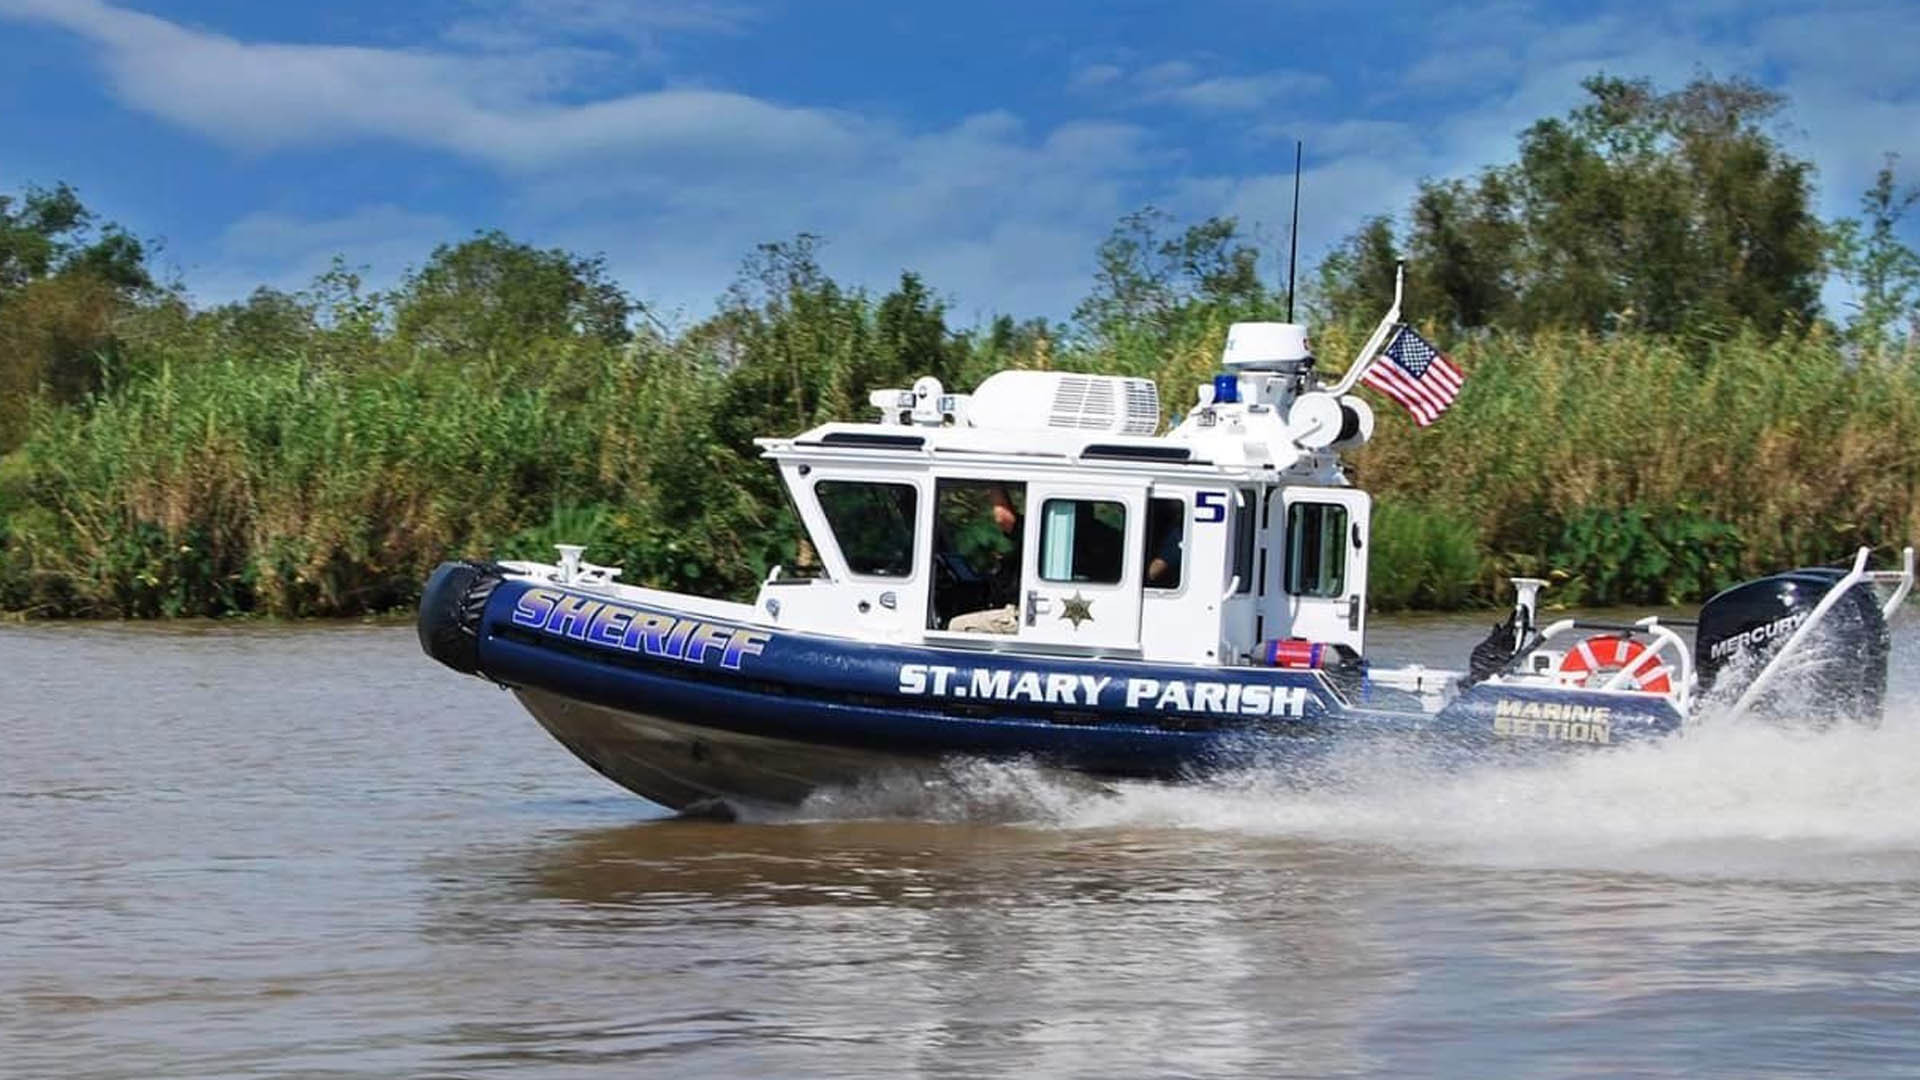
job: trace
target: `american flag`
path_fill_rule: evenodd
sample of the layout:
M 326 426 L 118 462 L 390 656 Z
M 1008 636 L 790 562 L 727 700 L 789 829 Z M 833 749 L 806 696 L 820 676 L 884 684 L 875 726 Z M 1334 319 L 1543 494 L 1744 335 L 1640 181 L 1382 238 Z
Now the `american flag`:
M 1465 376 L 1455 364 L 1410 327 L 1401 325 L 1389 343 L 1362 375 L 1361 381 L 1390 397 L 1408 409 L 1419 428 L 1430 425 L 1450 406 L 1464 382 Z

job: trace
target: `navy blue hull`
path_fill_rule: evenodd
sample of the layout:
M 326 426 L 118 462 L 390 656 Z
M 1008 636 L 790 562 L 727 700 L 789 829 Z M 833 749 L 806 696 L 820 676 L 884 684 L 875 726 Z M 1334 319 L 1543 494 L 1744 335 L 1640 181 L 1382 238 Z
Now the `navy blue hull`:
M 1022 760 L 1095 777 L 1172 780 L 1315 755 L 1358 738 L 1383 737 L 1475 754 L 1498 745 L 1537 747 L 1613 743 L 1671 732 L 1681 719 L 1665 700 L 1647 696 L 1477 685 L 1438 712 L 1423 712 L 1412 697 L 1379 687 L 1360 676 L 1337 681 L 1318 671 L 1194 667 L 863 642 L 731 622 L 518 580 L 505 580 L 487 595 L 468 592 L 468 638 L 456 649 L 428 644 L 438 658 L 514 688 L 544 725 L 575 753 L 629 789 L 678 809 L 708 799 L 792 804 L 818 784 L 853 782 L 884 768 L 913 766 L 955 756 Z M 444 633 L 423 603 L 422 638 Z

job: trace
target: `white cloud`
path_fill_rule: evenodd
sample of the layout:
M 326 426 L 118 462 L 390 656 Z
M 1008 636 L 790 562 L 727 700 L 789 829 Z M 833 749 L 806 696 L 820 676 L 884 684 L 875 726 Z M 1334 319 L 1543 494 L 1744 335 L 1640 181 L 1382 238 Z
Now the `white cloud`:
M 125 104 L 186 127 L 220 143 L 250 150 L 337 144 L 369 136 L 434 147 L 500 167 L 532 171 L 575 164 L 582 159 L 673 160 L 706 164 L 747 161 L 811 162 L 856 151 L 863 136 L 856 119 L 828 110 L 785 106 L 721 90 L 665 89 L 576 104 L 553 103 L 545 95 L 566 83 L 570 58 L 565 51 L 511 55 L 474 55 L 413 49 L 247 43 L 94 0 L 0 0 L 0 13 L 38 18 L 64 27 L 94 42 L 115 92 Z
M 1199 76 L 1199 69 L 1195 63 L 1187 60 L 1171 60 L 1158 63 L 1137 71 L 1132 78 L 1136 85 L 1153 90 L 1169 89 L 1194 82 Z
M 1069 82 L 1069 89 L 1082 92 L 1090 91 L 1111 85 L 1124 76 L 1124 69 L 1117 64 L 1107 63 L 1094 63 L 1079 68 L 1073 72 Z
M 1122 64 L 1104 60 L 1076 68 L 1069 79 L 1069 89 L 1081 94 L 1101 93 L 1109 96 L 1112 103 L 1125 107 L 1169 105 L 1201 112 L 1237 112 L 1257 110 L 1287 99 L 1306 97 L 1324 92 L 1332 84 L 1325 76 L 1305 71 L 1279 70 L 1253 74 L 1230 74 L 1212 70 L 1221 64 L 1216 58 L 1168 59 L 1129 71 Z
M 618 40 L 651 46 L 662 33 L 683 32 L 736 34 L 744 30 L 756 15 L 748 6 L 702 0 L 470 0 L 473 14 L 456 22 L 448 31 L 448 38 L 486 43 L 505 42 L 516 45 L 551 41 L 555 36 Z
M 1200 110 L 1217 111 L 1250 111 L 1260 109 L 1284 99 L 1309 96 L 1323 91 L 1330 85 L 1328 79 L 1317 75 L 1295 72 L 1281 72 L 1255 76 L 1216 76 L 1165 88 L 1149 95 L 1149 100 L 1162 101 Z
M 575 80 L 590 70 L 616 76 L 636 70 L 657 70 L 668 66 L 667 39 L 681 34 L 739 35 L 749 27 L 758 13 L 744 6 L 710 0 L 466 0 L 471 10 L 442 31 L 441 40 L 451 46 L 495 54 L 569 56 L 576 61 Z

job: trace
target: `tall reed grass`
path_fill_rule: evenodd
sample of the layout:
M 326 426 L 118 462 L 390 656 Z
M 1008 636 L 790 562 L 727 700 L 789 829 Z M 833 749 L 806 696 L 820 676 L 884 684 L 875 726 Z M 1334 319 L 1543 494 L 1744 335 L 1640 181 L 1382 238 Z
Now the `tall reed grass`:
M 82 407 L 35 409 L 26 445 L 0 463 L 0 608 L 72 615 L 353 614 L 408 605 L 425 571 L 448 555 L 531 555 L 561 537 L 583 538 L 637 581 L 739 595 L 791 550 L 796 527 L 747 437 L 850 410 L 865 397 L 842 362 L 813 368 L 791 348 L 764 359 L 693 340 L 620 346 L 572 340 L 508 357 L 398 354 L 383 346 L 341 352 L 338 341 L 247 355 L 218 340 L 187 337 L 150 347 L 137 371 Z M 1735 339 L 1702 347 L 1658 339 L 1548 334 L 1467 341 L 1453 352 L 1470 376 L 1454 412 L 1422 431 L 1378 398 L 1379 435 L 1351 464 L 1355 480 L 1376 494 L 1373 594 L 1379 606 L 1448 608 L 1495 601 L 1505 574 L 1552 576 L 1563 603 L 1687 602 L 1757 571 L 1842 558 L 1857 543 L 1890 547 L 1920 532 L 1920 370 L 1851 363 L 1831 339 Z M 1199 325 L 1177 341 L 1099 351 L 1035 348 L 1010 362 L 1154 375 L 1172 413 L 1216 366 L 1225 325 Z M 1340 366 L 1354 342 L 1335 333 L 1316 343 L 1331 368 Z
M 421 574 L 449 552 L 479 551 L 562 502 L 603 494 L 602 449 L 611 443 L 605 393 L 569 395 L 568 389 L 618 381 L 601 354 L 550 357 L 549 379 L 528 383 L 502 365 L 471 370 L 420 362 L 358 372 L 301 356 L 248 360 L 164 356 L 150 376 L 133 380 L 83 409 L 40 409 L 8 478 L 8 559 L 14 604 L 71 614 L 190 615 L 251 611 L 296 615 L 362 612 L 402 606 L 415 594 Z
M 1482 596 L 1490 578 L 1521 572 L 1559 580 L 1558 599 L 1568 603 L 1675 603 L 1692 601 L 1745 577 L 1783 567 L 1839 560 L 1862 543 L 1890 550 L 1920 533 L 1920 368 L 1851 362 L 1832 339 L 1816 332 L 1799 340 L 1740 337 L 1702 347 L 1666 339 L 1629 336 L 1598 339 L 1572 333 L 1490 337 L 1457 350 L 1469 380 L 1453 412 L 1429 429 L 1417 430 L 1395 409 L 1384 409 L 1380 433 L 1357 459 L 1358 477 L 1388 503 L 1401 498 L 1440 508 L 1474 524 L 1484 551 Z

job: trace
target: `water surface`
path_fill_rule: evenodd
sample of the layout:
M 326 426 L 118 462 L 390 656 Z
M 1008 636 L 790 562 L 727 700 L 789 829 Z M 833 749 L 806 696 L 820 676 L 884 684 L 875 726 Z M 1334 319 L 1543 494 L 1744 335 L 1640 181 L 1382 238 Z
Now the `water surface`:
M 426 662 L 407 627 L 0 627 L 0 1067 L 4 1077 L 784 1076 L 1920 1075 L 1920 648 L 1910 630 L 1897 640 L 1895 706 L 1884 728 L 1819 733 L 1712 723 L 1669 743 L 1526 766 L 1443 772 L 1380 753 L 1344 760 L 1304 789 L 1255 772 L 1201 790 L 1130 786 L 1111 799 L 1060 788 L 1021 768 L 962 768 L 945 790 L 899 786 L 825 796 L 792 820 L 732 826 L 661 821 L 554 745 L 505 693 Z M 1455 665 L 1490 617 L 1382 622 L 1379 650 Z

